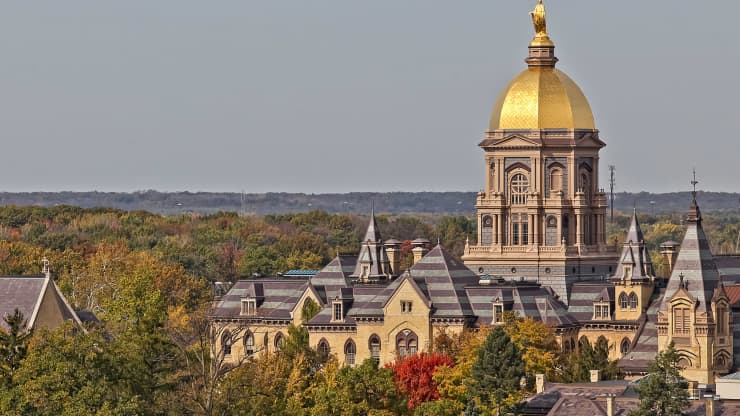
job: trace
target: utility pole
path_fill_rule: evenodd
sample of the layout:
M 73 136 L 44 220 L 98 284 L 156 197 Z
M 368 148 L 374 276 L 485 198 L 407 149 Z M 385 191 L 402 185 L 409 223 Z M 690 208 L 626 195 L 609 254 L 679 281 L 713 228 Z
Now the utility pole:
M 609 165 L 610 177 L 609 183 L 610 187 L 610 223 L 613 223 L 614 219 L 614 198 L 615 176 L 615 171 L 616 169 L 614 165 Z

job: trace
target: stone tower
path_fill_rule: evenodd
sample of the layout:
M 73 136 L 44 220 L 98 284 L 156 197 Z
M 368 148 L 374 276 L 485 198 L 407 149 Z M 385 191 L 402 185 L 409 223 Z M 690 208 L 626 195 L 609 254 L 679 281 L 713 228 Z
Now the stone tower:
M 568 293 L 571 283 L 578 280 L 602 280 L 611 275 L 618 258 L 616 251 L 607 246 L 605 224 L 607 201 L 605 194 L 598 185 L 599 165 L 599 150 L 606 145 L 600 139 L 588 101 L 576 83 L 556 67 L 555 46 L 547 34 L 544 7 L 539 3 L 532 15 L 536 34 L 529 45 L 528 67 L 506 86 L 494 106 L 488 131 L 479 146 L 483 149 L 486 175 L 485 188 L 477 196 L 476 207 L 478 222 L 477 245 L 467 245 L 463 258 L 466 265 L 482 274 L 500 275 L 508 279 L 535 280 L 552 287 L 564 302 L 568 303 Z

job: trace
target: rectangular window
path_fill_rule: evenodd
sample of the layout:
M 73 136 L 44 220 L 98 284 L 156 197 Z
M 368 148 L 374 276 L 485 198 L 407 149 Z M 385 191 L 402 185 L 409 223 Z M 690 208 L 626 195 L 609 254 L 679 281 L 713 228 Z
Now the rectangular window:
M 515 245 L 519 245 L 519 240 L 520 242 L 519 235 L 519 224 L 517 223 L 513 223 L 512 226 L 512 244 Z
M 597 319 L 601 318 L 601 307 L 602 306 L 598 305 L 594 307 L 594 317 Z
M 688 336 L 690 332 L 690 314 L 688 308 L 674 308 L 674 335 L 684 336 Z
M 412 311 L 412 302 L 410 301 L 401 301 L 401 312 L 404 313 L 411 313 Z
M 726 326 L 725 319 L 725 309 L 723 308 L 718 308 L 716 309 L 717 313 L 717 317 L 716 321 L 717 329 L 717 334 L 722 336 L 726 335 L 725 326 Z
M 341 321 L 343 318 L 342 308 L 342 304 L 338 302 L 337 302 L 333 304 L 333 320 L 336 321 Z
M 494 305 L 493 309 L 494 317 L 493 322 L 495 323 L 499 323 L 503 322 L 503 305 Z
M 241 315 L 249 316 L 253 316 L 256 315 L 256 300 L 254 299 L 242 299 L 241 302 Z
M 602 317 L 604 318 L 608 318 L 610 317 L 609 308 L 608 306 L 602 306 Z
M 522 245 L 527 245 L 528 243 L 528 223 L 522 223 L 521 225 L 522 231 L 521 242 L 522 240 Z

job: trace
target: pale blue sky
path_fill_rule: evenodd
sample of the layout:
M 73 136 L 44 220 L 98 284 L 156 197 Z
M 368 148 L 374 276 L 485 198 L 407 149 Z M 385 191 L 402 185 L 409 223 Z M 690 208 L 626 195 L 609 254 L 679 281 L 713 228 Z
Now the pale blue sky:
M 533 33 L 528 14 L 536 0 L 390 0 L 138 1 L 133 0 L 0 1 L 0 125 L 4 153 L 0 165 L 0 190 L 165 190 L 342 192 L 355 191 L 479 190 L 484 182 L 482 152 L 477 146 L 487 126 L 492 104 L 509 79 L 525 67 L 526 46 Z M 607 164 L 617 165 L 617 190 L 666 192 L 689 189 L 691 167 L 696 166 L 703 190 L 739 192 L 740 124 L 740 51 L 737 20 L 740 15 L 740 1 L 551 0 L 546 2 L 549 28 L 562 69 L 579 84 L 590 101 L 606 147 L 601 153 L 603 187 Z

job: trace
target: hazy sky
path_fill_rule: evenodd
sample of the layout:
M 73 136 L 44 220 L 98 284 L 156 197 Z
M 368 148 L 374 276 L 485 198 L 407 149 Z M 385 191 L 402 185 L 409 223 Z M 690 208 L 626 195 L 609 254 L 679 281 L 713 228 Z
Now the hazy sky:
M 361 191 L 479 190 L 484 183 L 481 141 L 495 98 L 508 81 L 523 68 L 532 29 L 528 14 L 536 0 L 389 0 L 135 1 L 131 0 L 0 1 L 0 125 L 3 148 L 0 164 L 0 190 L 166 190 L 342 192 Z M 617 165 L 617 190 L 667 192 L 689 189 L 690 171 L 696 165 L 702 190 L 740 191 L 740 46 L 738 1 L 634 0 L 548 0 L 548 28 L 560 60 L 558 65 L 580 85 L 590 102 L 606 148 L 601 151 L 602 186 L 606 186 L 606 165 Z

